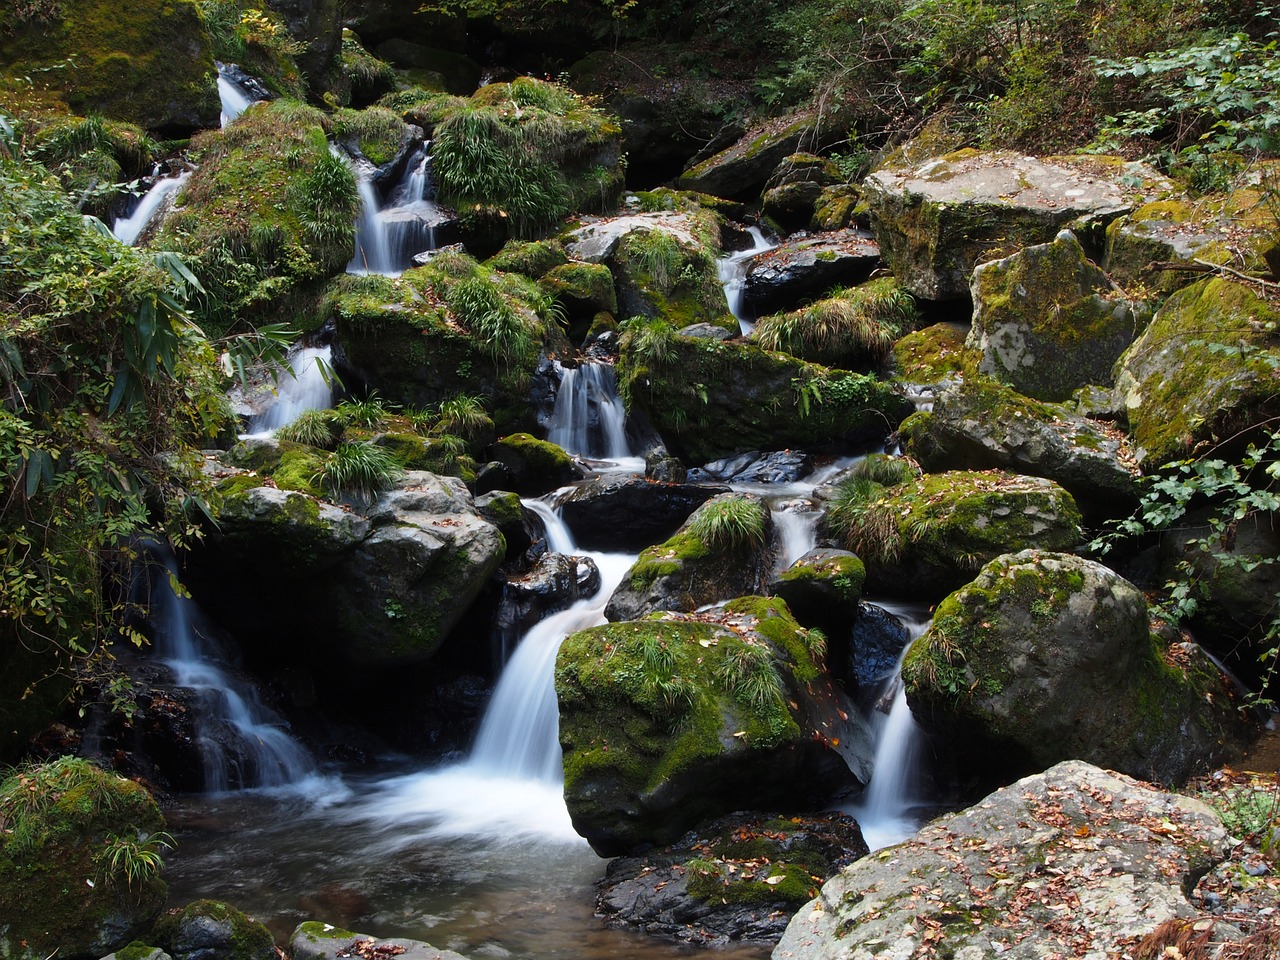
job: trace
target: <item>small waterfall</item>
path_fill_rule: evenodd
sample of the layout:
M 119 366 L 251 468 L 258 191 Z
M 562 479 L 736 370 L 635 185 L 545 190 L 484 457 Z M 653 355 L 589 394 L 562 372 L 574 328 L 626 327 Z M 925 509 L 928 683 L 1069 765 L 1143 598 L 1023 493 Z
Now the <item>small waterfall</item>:
M 857 818 L 869 846 L 874 850 L 900 842 L 913 834 L 919 825 L 909 812 L 917 798 L 914 793 L 922 734 L 911 713 L 901 676 L 902 664 L 911 645 L 928 628 L 928 619 L 918 619 L 914 611 L 882 602 L 878 604 L 901 619 L 908 630 L 910 639 L 900 655 L 893 674 L 887 678 L 876 699 L 872 725 L 876 743 L 871 780 L 859 802 L 847 811 Z M 881 708 L 887 700 L 890 705 L 886 714 Z
M 628 469 L 634 468 L 636 459 L 626 435 L 626 415 L 623 403 L 617 389 L 615 369 L 609 363 L 584 363 L 576 367 L 565 367 L 556 362 L 560 383 L 551 417 L 547 423 L 548 439 L 572 454 L 586 458 L 608 460 Z
M 414 256 L 436 248 L 436 226 L 442 218 L 441 208 L 433 201 L 434 189 L 431 174 L 430 141 L 423 144 L 417 160 L 408 164 L 402 178 L 389 192 L 389 201 L 385 206 L 372 179 L 372 170 L 367 167 L 357 170 L 357 181 L 361 204 L 361 212 L 356 224 L 354 255 L 347 267 L 347 273 L 398 276 L 413 265 Z
M 328 409 L 332 404 L 332 391 L 330 375 L 331 346 L 297 349 L 291 356 L 289 370 L 279 372 L 275 400 L 251 420 L 250 433 L 263 433 L 276 430 L 293 422 L 305 411 Z
M 808 499 L 786 500 L 770 505 L 774 524 L 777 550 L 777 570 L 782 571 L 816 547 L 817 525 L 822 513 Z
M 776 245 L 767 239 L 759 227 L 751 226 L 748 231 L 753 241 L 752 246 L 745 250 L 733 252 L 720 259 L 718 266 L 718 276 L 724 288 L 731 314 L 738 320 L 742 334 L 747 335 L 755 328 L 754 318 L 748 316 L 744 309 L 743 298 L 747 273 L 755 257 L 774 248 Z
M 133 246 L 147 226 L 162 208 L 168 199 L 184 185 L 190 174 L 185 172 L 176 177 L 168 177 L 156 180 L 150 189 L 138 202 L 129 216 L 118 218 L 112 226 L 112 232 L 120 242 L 128 246 Z
M 230 72 L 225 65 L 218 63 L 217 89 L 221 103 L 221 126 L 224 128 L 238 117 L 251 103 L 256 102 L 256 98 L 242 86 L 231 79 Z
M 174 587 L 179 582 L 176 560 L 166 546 L 151 545 L 148 583 L 150 607 L 155 631 L 156 652 L 173 673 L 176 685 L 193 690 L 197 696 L 197 748 L 203 760 L 204 789 L 211 792 L 260 787 L 279 787 L 295 784 L 314 772 L 314 763 L 306 750 L 283 729 L 282 720 L 260 702 L 253 688 L 232 678 L 219 664 L 221 653 L 202 629 L 202 616 L 195 602 Z

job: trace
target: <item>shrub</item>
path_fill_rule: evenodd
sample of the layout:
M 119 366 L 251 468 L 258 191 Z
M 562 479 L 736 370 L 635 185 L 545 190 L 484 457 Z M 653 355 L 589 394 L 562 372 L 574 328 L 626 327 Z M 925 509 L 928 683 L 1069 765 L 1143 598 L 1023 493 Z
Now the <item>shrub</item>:
M 912 297 L 892 279 L 875 280 L 797 311 L 762 318 L 753 335 L 764 349 L 786 352 L 809 361 L 843 367 L 855 364 L 883 365 L 888 358 L 894 341 L 915 321 L 916 309 Z
M 765 511 L 759 504 L 749 500 L 729 498 L 708 503 L 698 511 L 689 524 L 689 532 L 708 546 L 717 549 L 761 547 L 765 541 Z
M 369 441 L 341 443 L 312 481 L 327 487 L 334 495 L 348 494 L 365 501 L 371 501 L 379 492 L 392 486 L 401 475 L 402 471 L 392 455 L 385 449 Z

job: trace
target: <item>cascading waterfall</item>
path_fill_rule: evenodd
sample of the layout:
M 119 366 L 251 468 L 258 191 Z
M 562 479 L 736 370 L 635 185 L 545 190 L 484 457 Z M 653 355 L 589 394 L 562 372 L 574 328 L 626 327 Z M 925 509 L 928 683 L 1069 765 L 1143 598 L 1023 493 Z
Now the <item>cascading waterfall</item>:
M 361 212 L 356 224 L 355 251 L 347 269 L 347 273 L 397 276 L 413 265 L 413 256 L 437 248 L 435 229 L 442 216 L 441 209 L 434 201 L 434 188 L 431 173 L 430 140 L 422 145 L 418 157 L 407 164 L 402 179 L 389 191 L 389 202 L 384 205 L 372 178 L 372 169 L 365 167 L 357 170 L 357 182 L 361 204 Z
M 179 582 L 177 562 L 167 547 L 156 544 L 147 546 L 150 557 L 148 585 L 157 654 L 172 671 L 176 685 L 193 690 L 197 696 L 197 746 L 203 762 L 204 789 L 211 792 L 260 787 L 281 787 L 299 783 L 316 769 L 307 751 L 284 730 L 280 718 L 261 703 L 252 687 L 236 680 L 219 665 L 220 651 L 202 629 L 202 615 L 194 602 L 173 587 Z
M 771 510 L 774 524 L 777 553 L 777 570 L 782 571 L 815 548 L 817 537 L 817 525 L 822 513 L 807 499 L 796 499 L 773 504 Z
M 133 246 L 151 221 L 155 218 L 170 197 L 174 195 L 185 183 L 190 175 L 187 171 L 175 177 L 167 177 L 156 180 L 146 194 L 142 196 L 129 215 L 116 219 L 112 227 L 112 233 L 120 242 L 128 246 Z
M 630 448 L 626 433 L 626 416 L 624 404 L 618 392 L 614 367 L 605 363 L 583 363 L 576 367 L 565 367 L 556 362 L 556 368 L 560 376 L 560 383 L 551 417 L 547 423 L 548 439 L 572 454 L 590 459 L 609 460 L 623 468 L 634 468 L 636 459 Z
M 744 308 L 743 298 L 747 274 L 755 257 L 774 248 L 776 244 L 768 240 L 758 227 L 752 226 L 747 229 L 753 240 L 752 247 L 745 250 L 733 252 L 720 259 L 718 266 L 718 276 L 724 288 L 726 297 L 731 314 L 739 321 L 741 331 L 743 335 L 749 334 L 755 327 L 754 318 L 749 316 Z
M 889 711 L 873 710 L 873 734 L 876 740 L 872 777 L 859 803 L 846 810 L 857 818 L 869 846 L 874 850 L 900 842 L 913 834 L 919 825 L 909 812 L 916 799 L 914 791 L 919 765 L 919 751 L 923 736 L 911 713 L 901 675 L 902 663 L 912 643 L 925 632 L 929 621 L 910 608 L 879 602 L 880 606 L 897 616 L 907 628 L 909 639 L 899 657 L 893 673 L 885 681 L 876 699 L 877 706 L 890 701 Z
M 251 420 L 250 433 L 255 434 L 277 430 L 291 423 L 306 411 L 328 409 L 332 404 L 332 388 L 330 378 L 331 346 L 297 348 L 291 355 L 289 369 L 279 371 L 275 400 Z
M 217 87 L 221 105 L 221 124 L 223 128 L 240 116 L 246 108 L 257 100 L 244 87 L 232 80 L 226 66 L 220 63 L 216 65 L 218 70 Z

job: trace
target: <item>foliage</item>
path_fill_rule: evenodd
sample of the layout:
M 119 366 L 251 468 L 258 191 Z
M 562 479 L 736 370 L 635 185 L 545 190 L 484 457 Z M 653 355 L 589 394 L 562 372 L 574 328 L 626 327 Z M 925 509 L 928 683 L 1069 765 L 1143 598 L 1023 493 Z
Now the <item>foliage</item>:
M 377 428 L 390 413 L 389 406 L 374 392 L 362 399 L 348 399 L 341 402 L 335 407 L 335 415 L 342 423 L 367 428 Z
M 348 28 L 342 31 L 341 52 L 341 71 L 353 97 L 364 100 L 395 87 L 397 78 L 394 67 L 369 53 L 361 44 L 355 33 Z
M 488 346 L 494 357 L 514 367 L 522 364 L 536 348 L 534 333 L 529 323 L 501 294 L 497 288 L 486 276 L 476 276 L 459 281 L 447 290 L 446 301 L 450 309 L 469 333 Z
M 328 411 L 316 410 L 307 410 L 302 413 L 292 422 L 276 430 L 276 439 L 283 441 L 303 444 L 322 449 L 331 449 L 336 445 L 340 431 L 338 417 Z
M 291 36 L 281 16 L 255 0 L 198 0 L 209 33 L 214 57 L 220 61 L 237 64 L 249 73 L 262 79 L 279 94 L 300 97 L 305 93 L 303 80 L 294 59 L 306 50 L 305 45 Z
M 760 319 L 753 336 L 764 349 L 782 351 L 810 361 L 843 367 L 856 364 L 883 365 L 889 357 L 893 342 L 915 321 L 916 309 L 912 297 L 891 278 L 872 281 L 790 313 L 773 315 Z
M 109 777 L 88 760 L 67 756 L 51 762 L 13 770 L 0 783 L 0 835 L 5 836 L 5 845 L 17 852 L 30 851 L 39 841 L 42 833 L 47 827 L 46 818 L 61 798 L 74 792 L 88 813 L 95 814 L 117 802 Z
M 1231 836 L 1248 841 L 1274 860 L 1280 852 L 1276 847 L 1276 831 L 1280 826 L 1280 778 L 1273 774 L 1269 779 L 1248 776 L 1234 777 L 1227 770 L 1219 774 L 1205 779 L 1199 793 L 1201 798 L 1215 809 L 1221 817 L 1225 828 Z
M 399 115 L 386 107 L 370 107 L 362 110 L 343 109 L 336 111 L 332 118 L 332 129 L 335 139 L 355 144 L 366 159 L 376 166 L 380 166 L 393 160 L 406 137 L 406 128 Z
M 744 641 L 726 650 L 723 658 L 716 668 L 717 679 L 740 701 L 753 710 L 764 711 L 779 707 L 782 703 L 784 690 L 775 664 L 772 650 L 766 644 Z
M 765 514 L 760 505 L 752 500 L 727 498 L 709 503 L 702 507 L 690 521 L 688 531 L 708 546 L 715 549 L 754 548 L 765 543 Z
M 438 407 L 438 418 L 432 428 L 434 434 L 452 435 L 463 438 L 473 438 L 492 429 L 493 421 L 485 409 L 482 398 L 473 396 L 460 395 L 441 402 Z
M 377 493 L 392 486 L 402 473 L 399 466 L 390 452 L 370 441 L 340 443 L 312 481 L 327 487 L 335 495 L 349 494 L 363 501 L 372 501 Z
M 103 856 L 104 872 L 107 878 L 123 877 L 127 888 L 140 887 L 159 875 L 164 865 L 163 850 L 175 848 L 176 844 L 171 835 L 164 831 L 159 831 L 143 836 L 111 836 Z

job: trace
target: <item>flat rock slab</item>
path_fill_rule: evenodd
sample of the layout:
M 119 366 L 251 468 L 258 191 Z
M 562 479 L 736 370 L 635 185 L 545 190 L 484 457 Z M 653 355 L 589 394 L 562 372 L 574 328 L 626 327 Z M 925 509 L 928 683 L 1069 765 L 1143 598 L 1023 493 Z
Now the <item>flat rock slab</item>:
M 570 232 L 564 239 L 565 250 L 571 258 L 590 263 L 604 263 L 610 259 L 621 241 L 631 232 L 656 230 L 673 235 L 676 239 L 691 247 L 702 247 L 694 232 L 694 221 L 684 213 L 656 212 L 634 214 L 607 218 L 588 218 L 584 225 Z
M 327 923 L 307 922 L 295 929 L 290 942 L 292 960 L 334 960 L 350 958 L 365 960 L 468 960 L 464 956 L 448 950 L 440 950 L 425 942 L 403 938 L 378 939 L 368 935 L 346 931 Z
M 743 297 L 745 306 L 751 314 L 760 315 L 795 308 L 804 301 L 824 293 L 833 287 L 857 284 L 867 279 L 880 262 L 880 248 L 872 236 L 852 228 L 786 241 L 774 249 L 755 256 L 745 281 Z
M 1195 914 L 1184 893 L 1233 846 L 1218 817 L 1207 805 L 1078 761 L 1068 761 L 997 791 L 971 808 L 933 822 L 908 841 L 854 863 L 822 888 L 820 895 L 797 913 L 773 954 L 773 960 L 899 960 L 927 956 L 974 960 L 997 956 L 1011 960 L 1069 957 L 1096 960 L 1120 956 L 1164 921 Z

